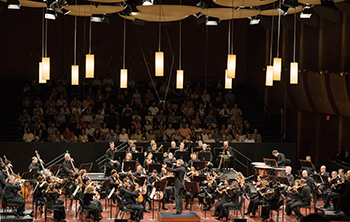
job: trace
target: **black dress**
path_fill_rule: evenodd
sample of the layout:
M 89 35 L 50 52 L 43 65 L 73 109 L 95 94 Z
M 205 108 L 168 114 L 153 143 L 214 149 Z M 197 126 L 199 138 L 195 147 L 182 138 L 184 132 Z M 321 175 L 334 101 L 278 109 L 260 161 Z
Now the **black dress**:
M 47 203 L 47 207 L 51 209 L 54 209 L 54 218 L 60 221 L 64 220 L 66 217 L 65 209 L 63 204 L 59 201 L 57 201 L 60 195 L 58 192 L 53 191 L 53 192 L 50 191 L 46 193 Z

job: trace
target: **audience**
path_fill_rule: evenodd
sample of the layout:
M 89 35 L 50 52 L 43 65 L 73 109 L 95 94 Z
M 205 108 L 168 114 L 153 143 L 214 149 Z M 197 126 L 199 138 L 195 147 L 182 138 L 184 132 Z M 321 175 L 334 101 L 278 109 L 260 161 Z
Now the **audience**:
M 186 82 L 184 89 L 167 89 L 167 80 L 163 81 L 157 92 L 153 90 L 153 84 L 147 82 L 142 78 L 138 81 L 129 81 L 129 89 L 119 89 L 108 73 L 102 81 L 97 76 L 92 80 L 85 80 L 85 92 L 73 91 L 61 78 L 56 84 L 50 80 L 48 84 L 37 86 L 26 84 L 23 89 L 22 110 L 18 120 L 21 131 L 21 136 L 24 142 L 44 141 L 53 142 L 106 142 L 115 141 L 126 142 L 130 139 L 136 142 L 147 142 L 151 140 L 168 142 L 172 141 L 179 142 L 197 141 L 202 140 L 207 143 L 221 142 L 225 141 L 232 142 L 249 143 L 254 142 L 259 143 L 263 141 L 257 129 L 251 128 L 250 123 L 242 118 L 243 113 L 236 102 L 236 98 L 232 90 L 224 91 L 220 82 L 216 83 L 212 81 L 205 89 L 200 82 L 194 84 Z M 163 101 L 166 95 L 168 100 Z

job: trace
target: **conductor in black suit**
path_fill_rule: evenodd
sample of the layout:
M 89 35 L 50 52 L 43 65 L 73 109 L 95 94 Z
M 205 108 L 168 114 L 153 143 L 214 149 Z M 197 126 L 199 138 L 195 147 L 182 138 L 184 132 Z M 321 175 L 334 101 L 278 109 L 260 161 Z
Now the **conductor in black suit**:
M 121 165 L 120 164 L 117 160 L 114 160 L 114 155 L 115 153 L 114 148 L 115 150 L 115 145 L 113 141 L 109 142 L 109 144 L 110 148 L 107 150 L 105 155 L 106 157 L 107 163 L 111 169 L 121 170 L 120 169 Z
M 175 177 L 175 195 L 174 193 L 176 204 L 176 212 L 172 214 L 181 214 L 182 212 L 182 197 L 184 190 L 184 182 L 185 170 L 184 163 L 182 159 L 178 159 L 176 163 L 176 167 L 178 167 L 174 169 L 172 168 L 166 167 L 166 165 L 162 166 L 166 168 L 166 170 L 173 173 Z
M 277 163 L 278 167 L 284 167 L 286 163 L 286 159 L 284 154 L 283 153 L 279 153 L 277 150 L 273 150 L 272 153 L 272 155 L 276 157 L 277 159 Z
M 20 183 L 18 183 L 13 175 L 9 176 L 9 177 L 5 187 L 4 190 L 7 200 L 8 203 L 13 203 L 18 204 L 17 213 L 16 212 L 16 217 L 23 216 L 25 215 L 23 213 L 25 209 L 25 202 L 23 198 L 18 192 L 21 188 Z

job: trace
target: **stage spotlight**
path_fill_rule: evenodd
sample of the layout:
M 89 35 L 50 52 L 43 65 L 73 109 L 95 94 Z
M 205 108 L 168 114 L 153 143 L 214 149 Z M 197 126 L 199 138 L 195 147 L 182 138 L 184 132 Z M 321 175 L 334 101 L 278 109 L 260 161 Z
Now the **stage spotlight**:
M 117 13 L 120 15 L 126 16 L 130 16 L 130 14 L 132 11 L 131 6 L 129 5 L 127 5 L 125 9 Z
M 56 7 L 54 6 L 58 7 L 57 6 L 56 4 L 58 3 L 58 0 L 48 0 L 46 1 L 47 7 L 48 8 L 52 8 L 52 9 Z
M 334 7 L 335 6 L 334 1 L 335 0 L 319 0 L 321 1 L 321 5 L 327 7 Z
M 201 13 L 196 13 L 198 14 L 193 14 L 193 15 L 197 20 L 197 25 L 200 25 L 206 22 L 206 16 Z
M 91 20 L 92 22 L 105 23 L 109 24 L 110 20 L 109 21 L 110 14 L 94 14 L 91 16 Z
M 141 26 L 145 26 L 146 23 L 147 25 L 147 21 L 142 20 L 138 19 L 135 19 L 131 22 L 135 25 Z
M 208 17 L 206 23 L 207 26 L 216 26 L 220 23 L 220 19 L 218 18 L 212 17 Z
M 146 6 L 149 5 L 153 5 L 153 0 L 143 0 L 143 1 L 142 5 Z
M 63 7 L 62 5 L 60 8 L 60 9 L 63 15 L 68 15 L 66 14 L 70 13 L 70 10 L 68 10 L 64 8 Z
M 250 23 L 248 24 L 252 25 L 256 25 L 259 24 L 260 20 L 261 19 L 257 16 L 253 16 L 255 17 L 247 17 L 250 19 Z
M 289 8 L 296 8 L 298 5 L 298 1 L 296 0 L 283 0 L 282 3 L 281 7 L 277 7 L 277 11 L 279 11 L 282 15 L 286 15 L 288 12 Z
M 283 15 L 286 15 L 288 13 L 289 7 L 282 5 L 280 6 L 282 7 L 278 7 L 275 9 Z
M 55 20 L 57 16 L 57 15 L 56 11 L 52 8 L 47 8 L 45 14 L 45 19 Z
M 10 9 L 20 9 L 20 5 L 21 6 L 19 1 L 17 0 L 8 0 L 7 3 L 8 4 L 7 8 Z
M 305 5 L 302 12 L 301 11 L 300 18 L 311 18 L 312 14 L 312 10 L 310 5 Z

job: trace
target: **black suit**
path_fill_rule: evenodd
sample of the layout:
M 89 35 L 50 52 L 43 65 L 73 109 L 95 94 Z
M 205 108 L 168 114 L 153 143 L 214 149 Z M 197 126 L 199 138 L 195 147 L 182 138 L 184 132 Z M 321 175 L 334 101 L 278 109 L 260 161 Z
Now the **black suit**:
M 74 171 L 72 164 L 71 165 L 70 161 L 63 160 L 65 161 L 62 164 L 61 171 L 60 169 L 61 173 L 62 178 L 63 177 L 67 177 L 68 175 L 73 173 L 74 172 L 73 169 Z
M 176 204 L 176 209 L 178 213 L 182 213 L 182 197 L 184 190 L 184 180 L 185 172 L 186 170 L 184 166 L 181 166 L 175 169 L 167 167 L 166 168 L 168 172 L 173 172 L 175 177 L 175 183 L 174 181 L 175 189 L 175 193 L 174 193 Z
M 283 153 L 279 153 L 277 157 L 277 164 L 280 168 L 281 167 L 285 166 L 286 162 L 286 159 L 284 154 Z
M 294 211 L 296 215 L 300 218 L 303 217 L 298 208 L 298 207 L 303 206 L 307 206 L 311 204 L 311 188 L 307 185 L 305 185 L 301 190 L 297 196 L 287 201 L 286 206 L 286 214 L 289 215 L 291 214 L 291 211 Z
M 118 195 L 122 196 L 121 197 L 123 202 L 127 208 L 132 209 L 137 211 L 137 216 L 140 220 L 143 219 L 143 213 L 145 209 L 144 208 L 142 205 L 136 203 L 136 199 L 139 195 L 139 192 L 137 191 L 134 193 L 129 190 L 124 186 L 120 186 L 118 190 Z
M 28 171 L 30 171 L 35 168 L 38 168 L 36 169 L 40 170 L 40 164 L 39 163 L 35 164 L 32 162 L 28 167 Z
M 6 182 L 5 181 L 7 177 L 6 173 L 5 173 L 2 171 L 0 171 L 0 184 L 2 189 L 6 186 Z
M 107 163 L 111 169 L 115 169 L 119 170 L 121 166 L 119 162 L 117 160 L 117 163 L 116 163 L 111 162 L 114 160 L 114 154 L 115 154 L 114 150 L 113 150 L 109 148 L 106 152 L 105 154 L 107 162 Z
M 222 168 L 226 170 L 224 171 L 228 171 L 229 166 L 231 161 L 232 158 L 233 160 L 233 147 L 229 146 L 226 149 L 225 153 L 223 153 L 223 155 L 227 155 L 230 154 L 231 156 L 230 158 L 224 159 L 223 160 L 222 164 L 223 164 Z M 224 146 L 220 147 L 224 149 L 225 148 Z
M 18 192 L 20 189 L 21 191 L 21 186 L 18 184 L 14 185 L 10 183 L 6 183 L 4 190 L 7 200 L 8 203 L 14 203 L 18 204 L 17 213 L 18 214 L 23 214 L 23 213 L 25 209 L 25 202 L 23 198 Z

